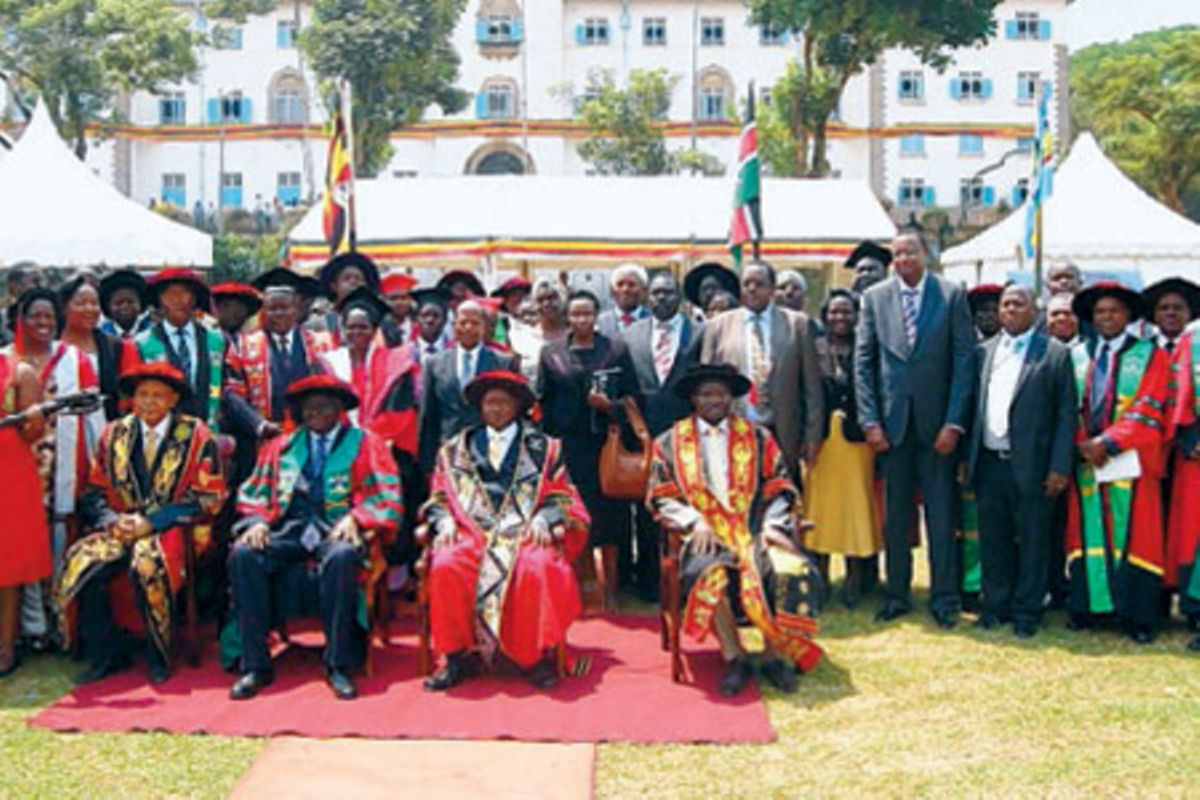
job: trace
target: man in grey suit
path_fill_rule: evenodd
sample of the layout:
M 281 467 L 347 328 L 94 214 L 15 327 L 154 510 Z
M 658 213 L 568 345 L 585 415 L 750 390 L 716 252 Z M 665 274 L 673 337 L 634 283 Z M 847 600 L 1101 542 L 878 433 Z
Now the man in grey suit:
M 972 362 L 976 339 L 964 289 L 927 271 L 928 250 L 918 232 L 902 232 L 892 241 L 894 275 L 863 293 L 856 340 L 855 379 L 860 421 L 869 444 L 878 453 L 885 453 L 884 476 L 886 482 L 885 541 L 887 567 L 886 600 L 875 619 L 889 621 L 911 611 L 912 557 L 909 540 L 910 519 L 918 486 L 923 493 L 932 583 L 930 607 L 938 627 L 953 628 L 960 610 L 959 577 L 953 513 L 957 446 L 968 423 L 973 382 Z
M 610 295 L 616 306 L 600 313 L 597 317 L 596 330 L 610 339 L 615 339 L 636 322 L 649 317 L 650 313 L 643 305 L 646 297 L 648 278 L 644 268 L 634 263 L 625 263 L 616 267 L 610 275 Z
M 660 272 L 651 279 L 648 292 L 648 304 L 652 317 L 634 323 L 622 335 L 632 362 L 641 407 L 651 436 L 656 438 L 693 410 L 691 403 L 674 392 L 676 385 L 689 366 L 698 360 L 701 326 L 680 312 L 681 292 L 678 280 L 669 272 Z M 623 548 L 621 575 L 634 575 L 635 588 L 646 601 L 656 599 L 658 583 L 658 529 L 645 505 L 639 502 L 635 505 L 636 517 L 637 558 L 635 566 L 628 556 L 628 548 Z
M 775 270 L 766 262 L 753 262 L 743 268 L 741 278 L 743 308 L 727 311 L 708 321 L 703 330 L 700 359 L 703 364 L 730 363 L 752 380 L 751 394 L 741 400 L 739 412 L 755 423 L 766 426 L 776 436 L 791 477 L 799 483 L 799 462 L 802 457 L 809 463 L 814 462 L 824 434 L 824 396 L 814 341 L 806 314 L 780 308 L 772 302 L 775 291 Z
M 977 624 L 987 630 L 1011 621 L 1018 638 L 1031 638 L 1040 624 L 1047 585 L 1048 540 L 1055 499 L 1066 489 L 1072 467 L 1076 409 L 1071 358 L 1067 347 L 1036 329 L 1037 307 L 1031 290 L 1012 284 L 1001 294 L 999 315 L 1002 332 L 976 347 L 978 381 L 976 410 L 967 445 L 967 478 L 974 484 L 978 498 L 982 572 L 983 612 Z
M 463 389 L 476 375 L 495 370 L 515 370 L 515 357 L 492 350 L 483 344 L 484 310 L 473 300 L 466 300 L 457 309 L 454 321 L 455 345 L 432 356 L 423 366 L 422 400 L 419 423 L 418 463 L 425 475 L 430 475 L 439 446 L 468 426 L 480 423 L 478 413 L 464 398 Z

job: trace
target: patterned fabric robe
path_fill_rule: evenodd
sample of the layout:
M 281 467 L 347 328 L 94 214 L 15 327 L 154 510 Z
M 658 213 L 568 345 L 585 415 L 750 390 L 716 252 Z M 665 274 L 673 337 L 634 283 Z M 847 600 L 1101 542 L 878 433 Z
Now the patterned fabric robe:
M 1130 336 L 1114 359 L 1112 387 L 1105 402 L 1105 424 L 1101 430 L 1090 430 L 1088 407 L 1095 366 L 1095 341 L 1080 343 L 1071 350 L 1081 411 L 1077 442 L 1103 435 L 1111 454 L 1136 449 L 1142 474 L 1136 479 L 1097 484 L 1095 470 L 1080 459 L 1068 509 L 1066 540 L 1067 570 L 1070 582 L 1068 609 L 1073 613 L 1114 614 L 1134 624 L 1153 627 L 1160 614 L 1160 594 L 1164 573 L 1164 545 L 1161 486 L 1167 429 L 1167 409 L 1170 368 L 1168 355 L 1149 341 Z
M 682 579 L 686 600 L 681 629 L 693 638 L 702 639 L 712 630 L 714 611 L 726 597 L 750 624 L 740 633 L 744 643 L 752 650 L 761 638 L 777 652 L 791 659 L 801 671 L 811 669 L 824 653 L 812 640 L 817 630 L 816 615 L 819 584 L 815 571 L 803 556 L 767 544 L 762 535 L 767 508 L 781 498 L 790 509 L 800 504 L 800 494 L 790 479 L 779 447 L 770 433 L 739 416 L 728 417 L 728 499 L 724 504 L 707 484 L 696 417 L 685 417 L 656 440 L 646 505 L 660 522 L 666 521 L 664 512 L 672 501 L 699 513 L 709 523 L 721 546 L 715 556 L 699 556 L 686 547 L 682 555 Z
M 1174 475 L 1171 489 L 1166 542 L 1166 585 L 1179 589 L 1181 611 L 1190 617 L 1200 617 L 1200 570 L 1196 570 L 1197 558 L 1200 554 L 1200 459 L 1188 457 L 1200 442 L 1200 335 L 1193 331 L 1182 337 L 1177 344 L 1172 362 L 1172 398 L 1170 418 L 1170 434 L 1176 444 L 1170 457 L 1174 459 Z
M 105 429 L 87 481 L 87 492 L 81 504 L 85 520 L 95 532 L 79 540 L 69 549 L 58 589 L 59 602 L 64 609 L 63 638 L 69 644 L 74 633 L 73 600 L 101 566 L 129 557 L 132 582 L 119 579 L 113 582 L 114 606 L 118 622 L 129 627 L 138 628 L 139 617 L 131 611 L 135 592 L 145 613 L 142 622 L 151 641 L 169 664 L 174 598 L 188 577 L 184 573 L 184 532 L 179 525 L 181 519 L 212 518 L 226 497 L 225 483 L 219 468 L 216 444 L 205 423 L 193 417 L 175 412 L 152 465 L 145 464 L 139 419 L 133 414 L 112 421 Z M 107 527 L 123 513 L 140 513 L 150 521 L 154 533 L 127 546 L 109 534 Z M 199 554 L 211 546 L 211 530 L 203 524 L 192 527 Z
M 560 442 L 523 421 L 499 473 L 493 468 L 477 438 L 483 428 L 474 425 L 452 438 L 439 451 L 432 480 L 432 493 L 421 514 L 436 534 L 438 522 L 449 517 L 457 526 L 457 542 L 445 548 L 431 548 L 429 574 L 430 620 L 434 651 L 441 655 L 479 648 L 488 659 L 498 650 L 521 667 L 533 666 L 549 648 L 564 640 L 569 626 L 582 612 L 579 591 L 571 564 L 586 544 L 590 518 L 567 472 Z M 522 538 L 538 516 L 553 529 L 562 524 L 566 534 L 552 547 L 539 547 Z
M 261 329 L 242 333 L 238 338 L 237 346 L 230 351 L 230 372 L 238 378 L 233 384 L 237 392 L 246 398 L 263 419 L 279 422 L 284 421 L 274 419 L 272 407 L 276 399 L 272 390 L 272 348 L 266 332 Z M 328 334 L 297 328 L 292 331 L 292 335 L 301 337 L 309 368 L 309 375 L 318 372 L 319 357 L 333 348 Z

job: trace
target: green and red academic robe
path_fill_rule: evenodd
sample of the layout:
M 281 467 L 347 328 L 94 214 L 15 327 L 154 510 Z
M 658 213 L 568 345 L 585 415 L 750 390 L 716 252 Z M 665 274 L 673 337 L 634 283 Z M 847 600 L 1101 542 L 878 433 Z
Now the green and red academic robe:
M 228 344 L 224 332 L 192 320 L 189 324 L 198 345 L 196 349 L 198 363 L 194 365 L 195 379 L 188 378 L 195 396 L 180 403 L 181 410 L 203 419 L 213 432 L 217 432 L 222 397 L 226 386 L 226 359 Z M 131 366 L 141 363 L 168 362 L 178 367 L 180 363 L 162 322 L 159 322 L 126 342 L 121 364 Z
M 799 492 L 791 480 L 778 445 L 771 433 L 739 416 L 728 416 L 728 498 L 723 501 L 707 484 L 696 417 L 686 417 L 656 439 L 646 504 L 657 520 L 669 519 L 668 509 L 672 503 L 697 512 L 708 522 L 721 546 L 716 556 L 701 556 L 684 547 L 681 574 L 686 599 L 681 630 L 701 641 L 713 630 L 714 611 L 726 597 L 749 623 L 739 631 L 743 644 L 755 650 L 762 641 L 805 672 L 815 666 L 824 652 L 813 640 L 817 630 L 819 579 L 813 567 L 801 555 L 767 543 L 763 535 L 767 517 L 779 513 L 789 526 L 801 502 Z
M 175 412 L 152 465 L 145 464 L 139 419 L 133 414 L 122 417 L 106 425 L 92 465 L 81 504 L 86 520 L 96 532 L 82 538 L 69 549 L 58 587 L 59 604 L 65 611 L 62 617 L 64 642 L 69 646 L 74 634 L 74 601 L 85 584 L 104 566 L 128 557 L 135 586 L 122 574 L 111 581 L 110 595 L 116 623 L 139 633 L 144 630 L 165 661 L 169 663 L 174 600 L 187 577 L 184 573 L 184 532 L 179 523 L 211 519 L 226 497 L 226 486 L 219 467 L 216 444 L 207 426 L 197 418 Z M 120 514 L 139 513 L 150 521 L 154 533 L 127 546 L 108 533 L 107 528 Z M 206 552 L 212 544 L 210 527 L 202 523 L 190 525 L 198 554 Z M 143 611 L 139 613 L 134 593 L 141 598 Z
M 1081 342 L 1071 350 L 1080 407 L 1078 443 L 1102 435 L 1111 456 L 1127 450 L 1137 450 L 1141 473 L 1139 478 L 1098 484 L 1094 468 L 1080 460 L 1069 505 L 1065 545 L 1069 582 L 1068 609 L 1074 614 L 1114 614 L 1122 620 L 1140 626 L 1153 626 L 1159 617 L 1165 562 L 1161 488 L 1168 423 L 1167 412 L 1170 367 L 1168 355 L 1153 343 L 1130 335 L 1113 361 L 1111 388 L 1105 401 L 1105 424 L 1101 430 L 1089 430 L 1088 404 L 1095 367 L 1096 341 Z
M 547 650 L 564 641 L 570 624 L 581 614 L 582 607 L 572 563 L 587 543 L 589 515 L 567 471 L 560 441 L 523 422 L 499 471 L 488 462 L 485 428 L 470 426 L 442 446 L 435 463 L 430 498 L 421 512 L 434 532 L 441 520 L 450 517 L 458 530 L 452 545 L 431 547 L 428 573 L 432 645 L 438 655 L 477 649 L 489 660 L 499 651 L 522 668 L 536 664 Z M 536 518 L 541 518 L 551 530 L 562 530 L 563 537 L 550 546 L 538 546 L 526 537 Z
M 1200 459 L 1191 456 L 1200 442 L 1200 336 L 1191 331 L 1178 341 L 1172 363 L 1174 393 L 1171 411 L 1171 430 L 1176 444 L 1173 451 L 1174 473 L 1169 503 L 1166 546 L 1166 582 L 1168 587 L 1177 588 L 1181 599 L 1181 611 L 1190 618 L 1200 618 L 1200 570 L 1195 569 L 1200 552 Z

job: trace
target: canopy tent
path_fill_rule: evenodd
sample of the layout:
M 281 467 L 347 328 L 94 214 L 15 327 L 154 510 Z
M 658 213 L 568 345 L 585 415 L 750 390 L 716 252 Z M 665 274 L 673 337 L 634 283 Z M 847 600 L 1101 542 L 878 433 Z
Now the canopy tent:
M 180 266 L 209 267 L 213 264 L 211 236 L 168 219 L 127 198 L 75 157 L 59 136 L 45 106 L 41 102 L 14 149 L 6 153 L 0 164 L 0 267 L 28 261 L 42 266 L 130 266 L 143 267 Z
M 420 265 L 484 267 L 485 272 L 532 262 L 537 266 L 594 267 L 631 259 L 650 266 L 674 263 L 684 265 L 710 260 L 730 262 L 725 243 L 732 210 L 733 180 L 695 177 L 626 177 L 466 176 L 447 178 L 380 179 L 359 181 L 356 186 L 358 249 L 381 263 Z M 890 239 L 896 228 L 867 185 L 858 181 L 766 179 L 763 183 L 763 257 L 780 266 L 841 262 L 862 239 Z M 306 271 L 317 267 L 330 256 L 322 232 L 322 210 L 318 202 L 291 232 L 289 253 L 293 266 Z
M 1053 192 L 1043 207 L 1044 270 L 1057 263 L 1072 262 L 1091 276 L 1136 273 L 1146 284 L 1168 275 L 1200 275 L 1200 226 L 1155 201 L 1106 158 L 1092 134 L 1082 133 L 1056 171 Z M 971 284 L 1032 277 L 1033 264 L 1018 255 L 1024 236 L 1027 212 L 1024 204 L 993 226 L 959 246 L 944 251 L 941 260 L 948 277 Z

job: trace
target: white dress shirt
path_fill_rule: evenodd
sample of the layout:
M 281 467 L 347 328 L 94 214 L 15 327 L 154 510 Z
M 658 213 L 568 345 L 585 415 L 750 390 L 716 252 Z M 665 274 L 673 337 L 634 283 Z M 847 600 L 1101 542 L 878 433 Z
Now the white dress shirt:
M 915 302 L 915 316 L 919 320 L 924 296 L 927 292 L 927 288 L 930 280 L 930 274 L 928 269 L 925 269 L 920 280 L 916 286 L 912 287 L 901 278 L 897 276 L 899 283 L 901 298 L 901 312 L 903 312 L 904 294 L 909 291 L 915 290 L 916 294 L 914 298 Z
M 506 458 L 515 440 L 518 429 L 517 423 L 513 421 L 503 429 L 497 430 L 487 426 L 488 452 L 489 460 L 493 469 L 498 471 Z
M 465 387 L 469 380 L 479 374 L 480 368 L 479 360 L 482 352 L 482 345 L 478 344 L 473 348 L 468 349 L 458 345 L 455 346 L 455 368 L 460 384 Z M 470 366 L 471 372 L 470 376 L 464 376 L 463 369 L 464 354 L 468 354 L 470 358 Z
M 724 504 L 728 503 L 729 470 L 728 453 L 729 421 L 727 417 L 714 427 L 696 415 L 697 431 L 700 439 L 702 467 L 705 482 L 710 491 Z M 684 530 L 688 530 L 704 517 L 696 508 L 683 502 L 672 499 L 663 502 L 659 507 L 659 512 L 678 527 Z
M 144 420 L 139 419 L 140 430 L 143 444 L 143 449 L 148 439 L 148 431 L 153 431 L 155 438 L 156 447 L 154 457 L 156 458 L 164 443 L 168 433 L 172 415 L 168 413 L 158 423 L 153 426 L 149 426 Z M 153 465 L 148 463 L 146 466 L 150 469 Z
M 769 364 L 771 359 L 771 345 L 773 304 L 768 304 L 761 312 L 761 327 L 763 335 L 764 355 Z M 745 362 L 749 370 L 753 363 L 753 343 L 755 320 L 759 315 L 747 308 L 743 310 L 746 327 Z
M 1010 411 L 1021 370 L 1027 356 L 1033 332 L 1033 328 L 1014 338 L 1006 332 L 1001 333 L 993 356 L 990 374 L 988 378 L 983 441 L 985 448 L 1003 452 L 1010 449 Z

